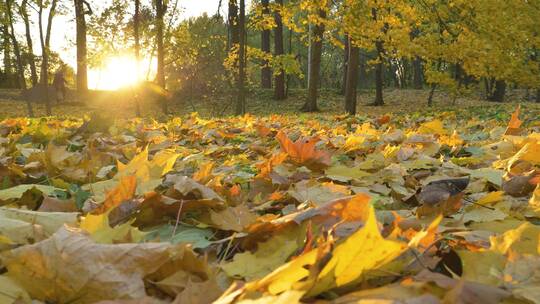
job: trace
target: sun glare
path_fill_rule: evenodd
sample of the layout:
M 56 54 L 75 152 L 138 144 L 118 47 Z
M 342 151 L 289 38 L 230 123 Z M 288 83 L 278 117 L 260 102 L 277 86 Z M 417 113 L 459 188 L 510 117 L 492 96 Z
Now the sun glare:
M 123 56 L 121 57 L 112 57 L 108 59 L 104 67 L 96 69 L 89 70 L 89 86 L 91 89 L 108 90 L 116 90 L 130 86 L 138 82 L 136 61 L 133 57 Z M 142 72 L 138 72 L 141 74 L 139 79 L 144 79 Z

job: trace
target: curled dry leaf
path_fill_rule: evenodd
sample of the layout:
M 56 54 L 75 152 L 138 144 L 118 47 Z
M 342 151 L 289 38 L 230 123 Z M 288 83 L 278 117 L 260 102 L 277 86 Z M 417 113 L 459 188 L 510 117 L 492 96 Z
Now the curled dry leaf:
M 138 299 L 146 296 L 143 277 L 154 272 L 171 259 L 176 247 L 163 243 L 127 244 L 110 245 L 98 244 L 93 241 L 79 229 L 60 228 L 51 238 L 32 245 L 27 245 L 1 254 L 2 262 L 8 270 L 9 277 L 19 284 L 35 299 L 49 302 L 70 303 L 85 303 L 117 299 Z

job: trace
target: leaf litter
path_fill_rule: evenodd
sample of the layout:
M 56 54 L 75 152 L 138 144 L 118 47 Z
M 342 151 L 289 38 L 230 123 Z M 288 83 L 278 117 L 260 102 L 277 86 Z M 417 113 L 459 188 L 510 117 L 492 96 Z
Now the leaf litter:
M 480 121 L 476 114 L 458 110 L 427 115 L 403 114 L 377 116 L 249 116 L 206 120 L 194 114 L 164 122 L 149 120 L 110 120 L 109 128 L 91 128 L 91 121 L 50 119 L 8 119 L 0 122 L 0 170 L 2 181 L 0 192 L 0 303 L 30 303 L 34 301 L 61 303 L 124 303 L 251 303 L 540 303 L 540 121 L 536 112 L 517 108 L 513 114 L 487 110 Z

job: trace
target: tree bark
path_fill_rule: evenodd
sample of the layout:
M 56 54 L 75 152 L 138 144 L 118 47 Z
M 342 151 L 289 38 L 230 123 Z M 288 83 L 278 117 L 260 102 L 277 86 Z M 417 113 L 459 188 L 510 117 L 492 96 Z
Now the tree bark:
M 504 100 L 505 95 L 506 91 L 506 82 L 503 80 L 496 80 L 495 83 L 494 89 L 492 93 L 489 97 L 489 101 L 498 102 L 503 102 Z
M 423 71 L 421 58 L 417 56 L 417 57 L 414 58 L 413 63 L 413 88 L 419 90 L 423 88 Z
M 293 33 L 292 29 L 289 29 L 288 34 L 288 54 L 291 55 L 293 51 L 292 42 L 293 37 Z M 287 74 L 286 77 L 286 84 L 285 95 L 286 97 L 289 96 L 290 89 L 291 83 L 291 78 L 292 78 L 290 74 Z
M 384 69 L 383 62 L 383 55 L 384 51 L 383 47 L 383 43 L 380 39 L 375 42 L 376 47 L 378 63 L 376 65 L 375 72 L 375 76 L 376 92 L 375 99 L 373 105 L 380 106 L 384 105 L 383 94 L 384 82 L 383 67 Z M 373 20 L 377 21 L 377 9 L 373 8 L 372 13 Z
M 280 56 L 284 55 L 283 27 L 282 18 L 280 13 L 277 10 L 275 13 L 275 18 L 276 26 L 274 32 L 274 56 Z M 284 100 L 286 97 L 285 78 L 285 74 L 281 67 L 275 77 L 274 98 L 277 100 Z M 283 0 L 276 0 L 276 4 L 282 6 L 283 4 Z
M 141 117 L 141 112 L 139 98 L 140 98 L 139 93 L 140 87 L 139 89 L 140 75 L 140 36 L 139 30 L 140 22 L 140 0 L 135 0 L 134 24 L 134 34 L 135 46 L 134 48 L 136 64 L 137 82 L 136 92 L 134 100 L 135 102 L 135 113 L 137 117 Z
M 428 107 L 434 106 L 433 105 L 433 99 L 435 91 L 437 86 L 436 83 L 432 83 L 431 86 L 430 92 L 428 96 L 428 101 L 427 103 Z
M 315 112 L 319 110 L 317 105 L 318 91 L 320 76 L 321 62 L 323 42 L 323 36 L 325 29 L 324 24 L 317 24 L 312 26 L 312 33 L 310 41 L 309 77 L 308 84 L 308 96 L 306 101 L 301 110 L 307 112 Z M 319 17 L 323 19 L 326 18 L 326 11 L 323 9 L 319 9 Z
M 272 71 L 269 65 L 268 60 L 264 60 L 262 64 L 261 75 L 261 87 L 263 88 L 270 89 L 272 86 Z M 266 54 L 270 54 L 271 50 L 270 37 L 271 39 L 271 33 L 269 29 L 263 29 L 261 33 L 261 50 Z M 270 15 L 269 4 L 269 0 L 262 0 L 261 2 L 263 11 L 262 12 L 264 16 Z
M 379 42 L 375 43 L 377 44 L 377 48 L 378 58 L 379 62 L 376 64 L 375 71 L 375 76 L 376 92 L 375 99 L 373 105 L 377 106 L 381 106 L 384 105 L 383 94 L 384 83 L 383 74 L 383 68 L 382 55 L 380 50 L 382 49 L 382 42 L 377 41 Z
M 52 28 L 52 21 L 56 11 L 57 0 L 52 0 L 51 5 L 49 12 L 46 30 L 45 35 L 43 29 L 43 20 L 44 4 L 42 0 L 39 4 L 38 16 L 39 22 L 39 26 L 40 40 L 42 51 L 42 60 L 40 81 L 44 89 L 44 94 L 46 105 L 46 115 L 52 115 L 49 92 L 48 87 L 49 79 L 48 81 L 49 56 L 49 52 L 50 40 Z
M 36 68 L 35 56 L 33 50 L 33 42 L 31 34 L 30 25 L 30 21 L 27 9 L 28 0 L 23 0 L 20 7 L 20 13 L 23 19 L 25 25 L 25 29 L 26 41 L 28 50 L 27 54 L 27 58 L 31 73 L 31 81 L 33 86 L 36 86 L 38 83 L 37 66 Z
M 350 115 L 356 115 L 357 101 L 357 88 L 359 68 L 359 48 L 350 41 L 349 44 L 349 53 L 348 58 L 347 73 L 345 95 L 345 108 L 346 112 Z
M 14 24 L 12 8 L 12 0 L 6 0 L 5 5 L 6 3 L 6 11 L 10 28 L 9 36 L 11 40 L 13 46 L 13 50 L 15 55 L 17 67 L 17 79 L 18 85 L 20 89 L 26 89 L 26 83 L 24 75 L 24 67 L 20 50 L 19 44 L 16 38 L 14 27 Z
M 86 14 L 84 6 L 85 4 L 89 7 L 88 3 L 83 0 L 74 0 L 75 7 L 76 23 L 76 36 L 77 58 L 77 79 L 76 77 L 77 92 L 78 96 L 85 100 L 88 92 L 88 81 L 87 58 L 87 29 L 85 17 Z
M 348 76 L 348 65 L 350 49 L 349 48 L 349 38 L 345 36 L 344 45 L 344 52 L 343 71 L 343 75 L 342 86 L 340 92 L 341 95 L 346 95 L 347 82 Z
M 245 87 L 244 80 L 245 82 L 245 45 L 246 41 L 245 16 L 245 0 L 240 0 L 239 11 L 238 26 L 239 24 L 239 48 L 238 46 L 239 58 L 238 80 L 237 84 L 238 92 L 236 107 L 236 115 L 244 115 L 246 112 Z
M 157 55 L 157 83 L 161 88 L 166 89 L 165 69 L 165 65 L 164 34 L 164 17 L 166 10 L 165 4 L 163 0 L 156 0 L 156 25 Z M 162 110 L 164 114 L 168 114 L 168 109 L 167 100 L 163 97 L 161 97 Z
M 228 5 L 228 13 L 229 35 L 229 50 L 230 50 L 239 43 L 240 40 L 238 22 L 238 11 L 237 0 L 229 0 Z
M 10 40 L 9 27 L 8 20 L 7 16 L 2 16 L 3 20 L 2 28 L 3 42 L 3 53 L 4 57 L 3 59 L 5 79 L 6 83 L 5 83 L 8 88 L 14 86 L 12 79 L 13 70 L 12 72 L 11 49 L 12 42 L 11 44 Z

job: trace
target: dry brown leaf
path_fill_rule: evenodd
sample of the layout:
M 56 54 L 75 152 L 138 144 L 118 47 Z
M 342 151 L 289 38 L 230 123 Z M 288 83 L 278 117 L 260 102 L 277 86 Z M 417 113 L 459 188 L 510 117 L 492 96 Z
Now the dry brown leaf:
M 153 273 L 169 260 L 177 248 L 165 243 L 126 244 L 108 245 L 94 243 L 88 236 L 78 229 L 71 229 L 64 227 L 57 231 L 51 238 L 32 245 L 27 245 L 1 254 L 2 262 L 8 270 L 8 276 L 22 286 L 34 298 L 42 301 L 62 303 L 88 303 L 102 300 L 125 299 L 138 299 L 146 296 L 143 279 L 147 275 Z

